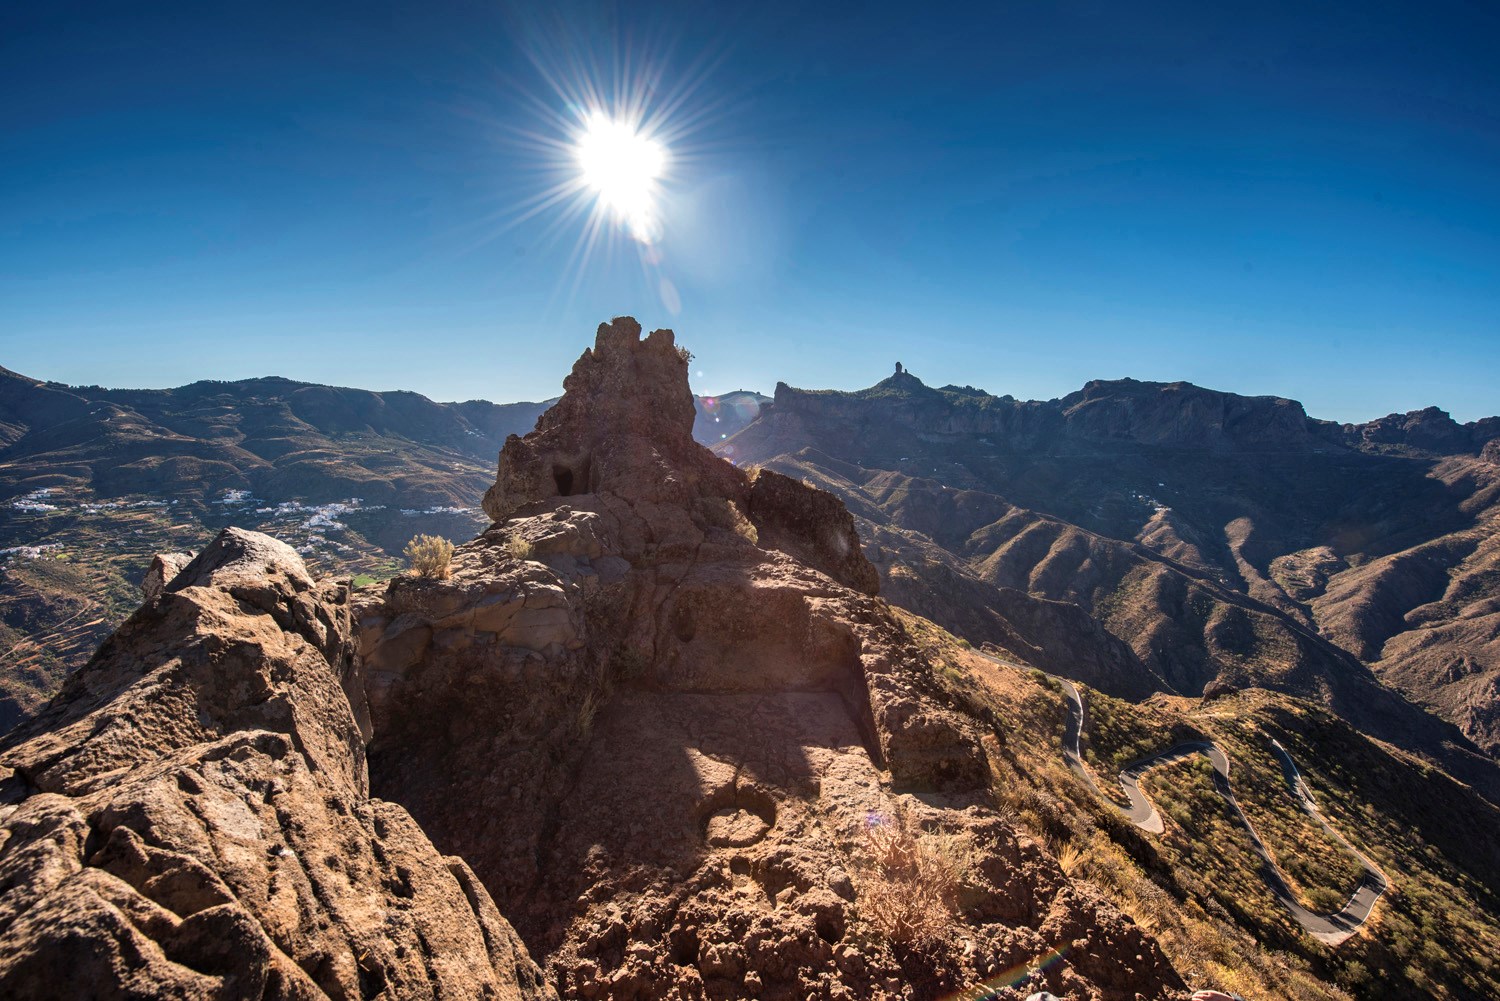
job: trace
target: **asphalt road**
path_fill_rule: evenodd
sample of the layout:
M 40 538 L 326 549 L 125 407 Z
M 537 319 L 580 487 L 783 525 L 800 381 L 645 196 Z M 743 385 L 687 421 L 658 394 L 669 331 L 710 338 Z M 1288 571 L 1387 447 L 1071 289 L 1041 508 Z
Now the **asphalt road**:
M 1157 808 L 1141 788 L 1141 779 L 1153 768 L 1202 754 L 1207 757 L 1214 769 L 1214 787 L 1246 829 L 1261 863 L 1260 874 L 1272 894 L 1310 935 L 1334 948 L 1356 933 L 1366 923 L 1378 899 L 1390 886 L 1387 878 L 1369 857 L 1358 850 L 1330 825 L 1317 806 L 1289 754 L 1274 738 L 1271 743 L 1280 761 L 1289 788 L 1306 813 L 1359 860 L 1364 870 L 1357 888 L 1342 908 L 1327 916 L 1309 910 L 1299 904 L 1286 879 L 1254 827 L 1237 802 L 1230 784 L 1230 760 L 1220 745 L 1210 742 L 1184 742 L 1130 763 L 1121 771 L 1119 781 L 1127 804 L 1121 809 L 1135 825 L 1150 833 L 1163 834 L 1165 825 Z M 1079 750 L 1086 711 L 1080 692 L 1070 680 L 1049 675 L 1062 686 L 1068 708 L 1063 741 L 1063 755 L 1068 765 L 1100 798 L 1105 798 Z M 983 653 L 989 659 L 1003 664 L 1007 663 Z

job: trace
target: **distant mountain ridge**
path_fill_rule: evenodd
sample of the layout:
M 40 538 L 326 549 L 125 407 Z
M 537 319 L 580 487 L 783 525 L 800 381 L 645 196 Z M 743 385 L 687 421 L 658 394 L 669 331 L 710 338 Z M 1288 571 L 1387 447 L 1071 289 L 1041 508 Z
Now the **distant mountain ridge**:
M 879 400 L 917 432 L 1001 435 L 1016 449 L 1087 443 L 1132 443 L 1144 446 L 1245 450 L 1269 447 L 1308 451 L 1337 447 L 1373 451 L 1392 446 L 1445 455 L 1479 453 L 1487 442 L 1500 436 L 1500 417 L 1489 417 L 1462 425 L 1436 406 L 1358 424 L 1345 424 L 1312 418 L 1298 401 L 1272 396 L 1249 397 L 1199 387 L 1187 382 L 1144 382 L 1132 379 L 1096 380 L 1058 400 L 1023 401 L 1009 395 L 997 396 L 971 386 L 929 387 L 908 371 L 901 371 L 867 389 L 853 392 L 803 390 L 778 382 L 773 402 L 777 412 L 817 419 L 848 419 L 865 403 Z
M 498 404 L 482 400 L 440 404 L 412 391 L 379 392 L 301 382 L 276 376 L 230 381 L 207 380 L 165 390 L 112 389 L 41 382 L 0 367 L 0 495 L 45 487 L 89 485 L 99 496 L 166 492 L 200 501 L 224 490 L 249 490 L 261 496 L 327 502 L 357 494 L 372 503 L 473 506 L 492 473 L 491 467 L 507 436 L 529 432 L 540 415 L 557 400 Z M 697 398 L 699 439 L 710 443 L 737 431 L 754 416 L 763 397 L 743 390 L 718 398 Z
M 758 420 L 720 447 L 721 453 L 805 478 L 839 495 L 859 520 L 887 595 L 976 642 L 1012 643 L 1018 617 L 1004 591 L 1077 605 L 1130 647 L 1143 669 L 1184 695 L 1262 685 L 1325 700 L 1371 727 L 1428 726 L 1377 694 L 1376 675 L 1458 724 L 1492 755 L 1500 751 L 1500 466 L 1495 463 L 1500 417 L 1460 424 L 1435 407 L 1355 425 L 1316 420 L 1295 400 L 1218 392 L 1184 383 L 1095 381 L 1057 401 L 1022 401 L 966 386 L 931 387 L 899 368 L 894 375 L 860 392 L 801 390 L 782 384 Z M 1125 692 L 1119 667 L 1086 681 Z

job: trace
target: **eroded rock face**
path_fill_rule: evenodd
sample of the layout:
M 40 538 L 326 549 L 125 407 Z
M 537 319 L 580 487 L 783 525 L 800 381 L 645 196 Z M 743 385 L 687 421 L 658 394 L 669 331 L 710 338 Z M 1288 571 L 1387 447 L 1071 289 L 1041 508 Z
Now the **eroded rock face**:
M 340 683 L 350 666 L 351 629 L 347 585 L 314 582 L 293 550 L 263 535 L 229 528 L 191 562 L 161 558 L 153 563 L 152 599 L 123 625 L 38 718 L 7 738 L 0 760 L 0 994 L 12 998 L 56 997 L 62 984 L 79 997 L 283 998 L 438 997 L 546 998 L 552 996 L 520 942 L 464 861 L 440 855 L 402 807 L 369 798 L 363 736 Z
M 642 340 L 633 319 L 604 325 L 535 433 L 508 441 L 485 504 L 497 523 L 455 553 L 447 580 L 404 577 L 352 597 L 345 583 L 314 581 L 293 550 L 265 536 L 229 529 L 191 560 L 161 557 L 148 575 L 148 600 L 42 714 L 0 749 L 0 995 L 41 998 L 65 982 L 94 997 L 401 998 L 434 997 L 670 999 L 923 999 L 944 996 L 1066 948 L 1037 983 L 1063 995 L 1106 999 L 1163 998 L 1182 984 L 1153 942 L 993 809 L 987 751 L 997 721 L 940 681 L 876 590 L 847 510 L 829 495 L 777 474 L 748 475 L 693 444 L 685 363 L 665 330 Z M 879 888 L 893 876 L 872 863 L 872 833 L 892 824 L 963 848 L 971 859 L 945 906 L 943 940 L 917 947 L 878 925 Z
M 776 474 L 749 476 L 696 443 L 692 436 L 695 409 L 687 380 L 687 362 L 671 330 L 656 330 L 642 340 L 640 324 L 628 316 L 600 325 L 594 348 L 585 351 L 564 383 L 565 394 L 526 437 L 511 436 L 500 454 L 496 484 L 485 493 L 484 510 L 497 522 L 536 511 L 538 505 L 573 496 L 606 497 L 622 503 L 633 517 L 615 541 L 618 555 L 635 559 L 649 546 L 694 545 L 713 527 L 768 536 L 766 548 L 778 548 L 847 586 L 873 594 L 878 588 L 878 575 L 861 553 L 852 518 L 836 498 Z
M 1050 972 L 1052 987 L 1109 997 L 1157 996 L 1179 981 L 1152 942 L 1089 891 L 1074 887 L 1046 855 L 993 813 L 981 723 L 947 691 L 875 591 L 877 580 L 840 501 L 779 473 L 746 474 L 692 443 L 687 371 L 668 331 L 641 340 L 634 320 L 616 319 L 574 368 L 564 397 L 529 436 L 508 440 L 485 506 L 497 523 L 455 553 L 450 580 L 402 579 L 356 598 L 357 676 L 369 699 L 371 783 L 377 794 L 401 801 L 443 850 L 466 858 L 566 998 L 915 998 L 939 996 L 1045 953 L 1065 933 L 1079 963 Z M 869 827 L 905 811 L 930 830 L 966 839 L 986 860 L 967 886 L 954 947 L 914 976 L 912 955 L 872 934 L 860 915 Z
M 731 496 L 740 493 L 743 479 L 693 441 L 694 402 L 686 380 L 688 361 L 676 346 L 672 330 L 656 330 L 642 341 L 640 324 L 627 316 L 599 326 L 595 347 L 584 352 L 565 381 L 563 398 L 539 419 L 536 430 L 522 438 L 510 436 L 501 454 L 497 482 L 484 496 L 485 511 L 498 522 L 528 504 L 552 498 L 605 491 L 640 502 L 683 505 L 700 495 Z
M 192 559 L 192 553 L 163 553 L 154 556 L 141 583 L 142 594 L 146 602 L 156 601 L 165 589 L 166 585 L 173 580 Z

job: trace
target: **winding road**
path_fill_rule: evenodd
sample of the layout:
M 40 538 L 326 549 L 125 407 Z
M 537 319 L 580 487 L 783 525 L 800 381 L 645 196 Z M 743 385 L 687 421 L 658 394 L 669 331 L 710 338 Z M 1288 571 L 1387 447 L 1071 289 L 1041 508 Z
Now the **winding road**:
M 1316 805 L 1291 756 L 1276 739 L 1270 742 L 1280 761 L 1288 788 L 1311 818 L 1358 859 L 1364 869 L 1359 883 L 1348 901 L 1335 913 L 1324 915 L 1306 909 L 1296 899 L 1285 876 L 1236 799 L 1230 784 L 1230 760 L 1222 747 L 1212 742 L 1184 742 L 1130 763 L 1120 772 L 1119 781 L 1128 805 L 1121 809 L 1136 826 L 1154 835 L 1164 833 L 1164 823 L 1154 804 L 1141 788 L 1141 778 L 1153 768 L 1202 754 L 1213 765 L 1215 788 L 1249 834 L 1253 848 L 1261 860 L 1260 875 L 1272 894 L 1311 936 L 1334 948 L 1359 931 L 1390 882 L 1377 865 L 1332 827 Z M 1107 800 L 1082 757 L 1080 748 L 1085 706 L 1076 685 L 1066 679 L 1049 674 L 1063 688 L 1068 708 L 1062 751 L 1067 764 L 1099 796 Z M 1007 663 L 984 653 L 987 658 L 1002 664 Z

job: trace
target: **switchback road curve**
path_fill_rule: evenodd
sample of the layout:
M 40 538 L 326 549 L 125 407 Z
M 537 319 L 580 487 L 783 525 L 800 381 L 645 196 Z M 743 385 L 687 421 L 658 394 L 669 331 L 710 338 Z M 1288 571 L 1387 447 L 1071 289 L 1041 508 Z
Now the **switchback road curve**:
M 1287 750 L 1276 740 L 1270 741 L 1279 760 L 1289 789 L 1308 815 L 1361 862 L 1363 870 L 1359 884 L 1343 907 L 1331 914 L 1319 914 L 1303 907 L 1293 894 L 1287 880 L 1234 795 L 1230 780 L 1230 760 L 1221 746 L 1212 742 L 1185 742 L 1130 763 L 1121 770 L 1119 780 L 1127 805 L 1120 808 L 1136 826 L 1152 834 L 1162 834 L 1165 826 L 1154 804 L 1141 788 L 1141 779 L 1153 768 L 1202 754 L 1213 766 L 1215 788 L 1248 833 L 1253 847 L 1260 860 L 1260 876 L 1272 894 L 1311 936 L 1334 948 L 1359 931 L 1369 918 L 1376 903 L 1390 883 L 1378 866 L 1330 825 L 1317 806 Z M 1050 675 L 1063 689 L 1068 710 L 1063 739 L 1063 755 L 1068 766 L 1100 797 L 1113 802 L 1103 794 L 1079 750 L 1084 720 L 1084 704 L 1078 688 L 1070 680 Z M 1001 664 L 1007 663 L 986 654 L 987 658 Z

